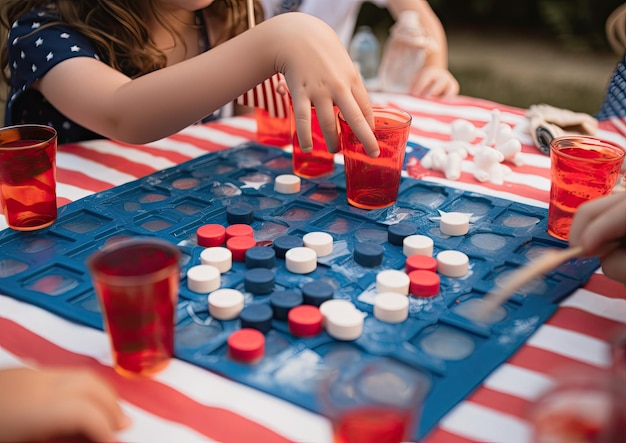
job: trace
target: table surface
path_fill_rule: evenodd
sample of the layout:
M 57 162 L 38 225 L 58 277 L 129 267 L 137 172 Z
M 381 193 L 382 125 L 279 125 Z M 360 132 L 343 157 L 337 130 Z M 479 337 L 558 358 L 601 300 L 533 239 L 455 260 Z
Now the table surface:
M 0 367 L 32 365 L 64 365 L 88 367 L 96 371 L 112 383 L 121 395 L 123 408 L 133 421 L 133 425 L 118 434 L 119 441 L 166 442 L 174 441 L 197 442 L 213 441 L 228 442 L 332 442 L 330 424 L 325 418 L 289 403 L 177 359 L 164 371 L 151 379 L 127 380 L 113 372 L 107 337 L 103 332 L 73 323 L 46 311 L 2 295 L 0 287 Z M 424 441 L 431 443 L 437 442 L 506 441 L 512 443 L 530 441 L 531 429 L 527 420 L 527 409 L 539 395 L 554 383 L 554 369 L 576 365 L 589 368 L 606 368 L 609 364 L 608 341 L 613 333 L 626 324 L 626 287 L 607 278 L 598 270 L 587 283 L 562 302 L 558 310 L 511 359 L 494 371 L 474 393 L 450 412 Z M 60 146 L 57 155 L 58 206 L 114 187 L 207 153 L 239 145 L 255 138 L 256 124 L 251 116 L 242 116 L 190 127 L 171 137 L 141 146 L 102 140 Z M 464 162 L 461 178 L 457 181 L 446 180 L 441 173 L 409 165 L 407 173 L 414 177 L 540 207 L 546 208 L 549 194 L 549 158 L 532 146 L 525 110 L 464 96 L 446 100 L 424 100 L 400 95 L 372 94 L 372 102 L 387 104 L 409 111 L 413 117 L 410 140 L 429 149 L 445 145 L 450 139 L 450 124 L 456 119 L 465 119 L 480 128 L 490 121 L 493 109 L 499 109 L 501 121 L 512 126 L 514 136 L 522 142 L 525 166 L 510 165 L 512 171 L 502 185 L 478 182 L 473 176 L 471 161 Z M 626 126 L 622 120 L 600 122 L 598 136 L 626 146 Z M 7 228 L 2 219 L 0 229 Z

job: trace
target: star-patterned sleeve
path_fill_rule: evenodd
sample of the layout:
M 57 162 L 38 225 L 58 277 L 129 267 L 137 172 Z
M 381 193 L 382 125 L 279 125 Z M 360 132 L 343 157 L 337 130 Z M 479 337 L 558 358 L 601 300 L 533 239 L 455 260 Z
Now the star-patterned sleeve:
M 52 68 L 62 61 L 77 57 L 90 57 L 99 59 L 93 44 L 88 38 L 76 30 L 61 23 L 58 15 L 52 8 L 35 9 L 20 18 L 12 25 L 9 33 L 8 50 L 10 73 L 10 90 L 6 106 L 5 124 L 32 123 L 48 124 L 62 130 L 61 126 L 68 128 L 72 126 L 71 132 L 84 130 L 71 123 L 53 108 L 37 91 L 29 89 L 32 84 L 43 76 Z M 94 135 L 87 131 L 85 137 Z
M 59 63 L 70 58 L 79 57 L 90 57 L 97 58 L 93 45 L 88 39 L 74 29 L 60 24 L 47 27 L 44 25 L 59 21 L 59 17 L 54 13 L 48 10 L 36 10 L 27 14 L 14 23 L 9 33 L 9 61 L 11 69 L 11 83 L 12 89 L 17 95 Z

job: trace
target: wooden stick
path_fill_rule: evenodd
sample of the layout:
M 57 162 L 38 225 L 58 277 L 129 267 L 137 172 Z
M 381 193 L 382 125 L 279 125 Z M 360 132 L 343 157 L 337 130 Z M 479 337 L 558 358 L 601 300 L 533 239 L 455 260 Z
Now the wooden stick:
M 571 247 L 561 250 L 552 250 L 547 252 L 539 258 L 525 265 L 508 277 L 505 282 L 501 286 L 487 294 L 480 305 L 480 312 L 478 317 L 483 320 L 488 319 L 495 310 L 503 304 L 519 289 L 534 279 L 543 275 L 554 269 L 564 262 L 580 255 L 584 252 L 582 246 Z M 598 254 L 600 256 L 606 255 L 619 246 L 623 241 L 618 240 L 605 245 Z

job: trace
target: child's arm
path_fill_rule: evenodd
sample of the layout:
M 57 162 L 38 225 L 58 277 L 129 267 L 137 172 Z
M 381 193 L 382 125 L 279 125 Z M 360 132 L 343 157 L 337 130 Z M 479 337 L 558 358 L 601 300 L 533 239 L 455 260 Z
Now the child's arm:
M 371 155 L 378 155 L 378 145 L 372 132 L 373 118 L 368 95 L 346 51 L 332 29 L 320 20 L 304 14 L 295 13 L 281 15 L 261 23 L 250 30 L 198 56 L 132 80 L 117 71 L 94 59 L 83 57 L 70 59 L 59 63 L 42 78 L 37 86 L 42 93 L 57 109 L 76 122 L 106 137 L 132 143 L 146 143 L 172 134 L 201 119 L 277 72 L 284 73 L 293 101 L 298 133 L 303 147 L 312 146 L 310 123 L 311 103 L 315 106 L 328 146 L 337 146 L 338 139 L 332 105 L 337 104 Z
M 621 246 L 601 258 L 603 272 L 612 279 L 626 283 L 626 234 L 626 193 L 618 192 L 608 196 L 593 200 L 580 206 L 575 213 L 569 236 L 569 243 L 573 246 L 582 245 L 586 255 L 591 256 L 597 254 L 604 245 L 616 240 L 622 242 Z
M 113 390 L 98 377 L 86 370 L 70 369 L 56 369 L 36 370 L 25 368 L 0 369 L 0 441 L 45 441 L 51 438 L 66 436 L 84 436 L 93 441 L 115 441 L 115 432 L 129 425 L 129 420 L 123 413 L 117 402 L 117 397 Z
M 417 12 L 425 32 L 435 42 L 435 48 L 428 52 L 424 66 L 418 73 L 413 83 L 411 94 L 419 96 L 453 96 L 459 93 L 459 83 L 448 69 L 448 49 L 445 31 L 441 22 L 426 0 L 389 0 L 389 9 L 393 16 L 397 17 L 403 10 L 413 10 Z

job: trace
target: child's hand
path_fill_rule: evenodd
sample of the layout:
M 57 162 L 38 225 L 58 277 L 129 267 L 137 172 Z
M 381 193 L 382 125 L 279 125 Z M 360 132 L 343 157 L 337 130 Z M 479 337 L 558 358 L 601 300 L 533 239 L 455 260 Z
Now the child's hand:
M 320 126 L 330 151 L 336 151 L 338 147 L 338 137 L 333 104 L 337 105 L 354 132 L 364 145 L 368 154 L 375 157 L 379 154 L 378 144 L 372 132 L 373 116 L 368 94 L 346 50 L 333 30 L 321 20 L 305 14 L 297 13 L 281 14 L 257 26 L 272 25 L 278 30 L 281 26 L 289 38 L 283 39 L 277 53 L 275 65 L 277 70 L 285 75 L 292 101 L 298 137 L 303 150 L 312 146 L 311 122 L 311 105 L 315 107 Z
M 25 368 L 0 369 L 0 441 L 40 441 L 63 436 L 84 436 L 93 441 L 104 442 L 115 441 L 115 432 L 127 426 L 129 422 L 117 402 L 117 397 L 113 390 L 100 378 L 88 371 L 75 369 L 56 369 L 36 370 Z
M 574 216 L 569 236 L 569 243 L 573 246 L 582 245 L 586 256 L 592 256 L 600 252 L 601 247 L 615 240 L 622 240 L 622 246 L 601 257 L 602 268 L 605 275 L 626 285 L 626 193 L 620 192 L 585 203 L 578 208 Z

